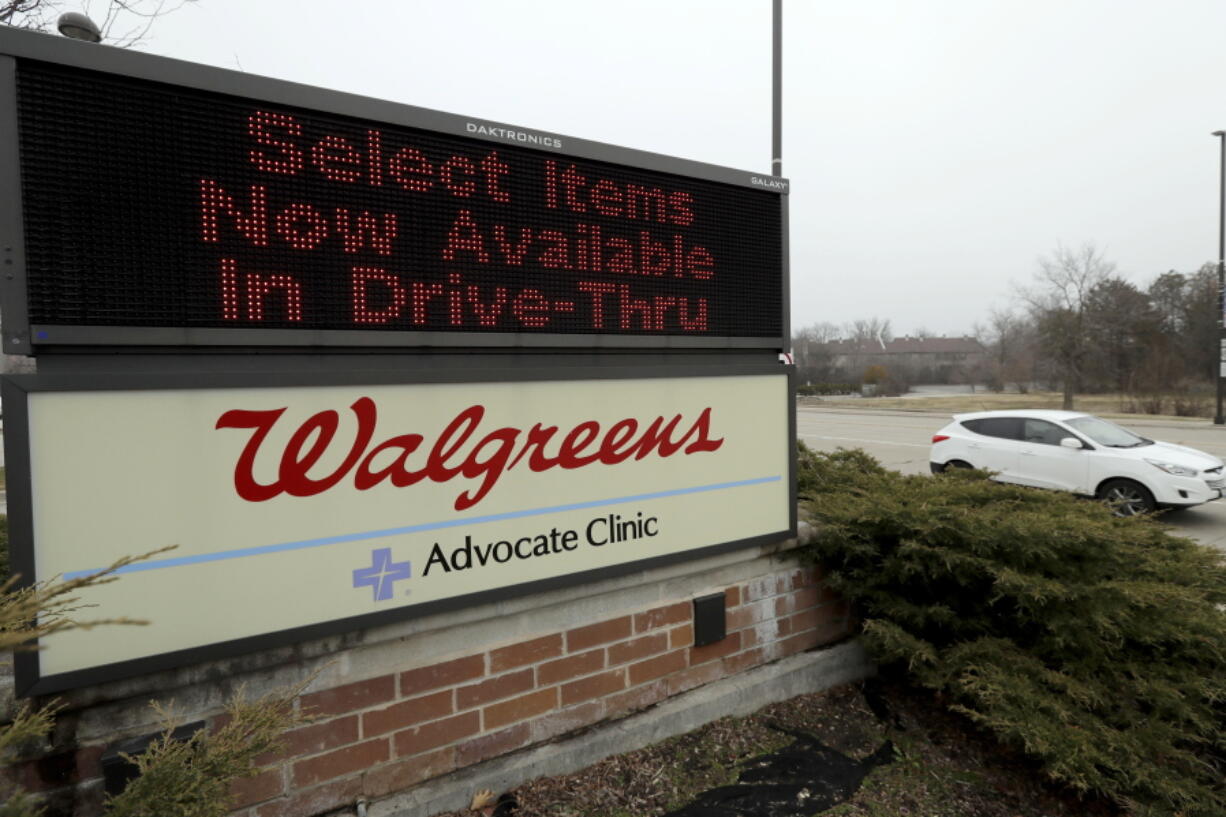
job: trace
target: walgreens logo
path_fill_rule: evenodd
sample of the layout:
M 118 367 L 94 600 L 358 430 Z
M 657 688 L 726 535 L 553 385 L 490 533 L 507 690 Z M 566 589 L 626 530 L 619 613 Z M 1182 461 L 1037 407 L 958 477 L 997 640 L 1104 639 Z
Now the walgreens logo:
M 519 467 L 536 473 L 555 469 L 574 470 L 596 465 L 616 465 L 625 461 L 693 455 L 718 451 L 725 439 L 712 436 L 712 408 L 706 407 L 693 419 L 677 414 L 642 418 L 628 417 L 607 423 L 589 419 L 568 428 L 538 422 L 529 427 L 488 427 L 484 405 L 467 406 L 436 433 L 403 429 L 376 442 L 379 413 L 375 401 L 363 396 L 348 406 L 357 422 L 352 437 L 339 438 L 341 414 L 334 410 L 319 411 L 293 430 L 281 452 L 263 450 L 270 435 L 288 408 L 265 410 L 232 409 L 221 414 L 214 428 L 245 430 L 251 433 L 235 464 L 233 479 L 237 495 L 250 502 L 263 502 L 283 494 L 299 497 L 317 495 L 343 484 L 365 491 L 386 482 L 401 489 L 425 480 L 443 484 L 458 479 L 470 484 L 455 496 L 454 510 L 470 509 L 487 496 L 505 473 Z M 345 452 L 343 461 L 332 473 L 313 477 L 308 474 L 333 447 Z M 261 483 L 255 476 L 256 462 L 270 457 L 279 462 L 276 479 Z

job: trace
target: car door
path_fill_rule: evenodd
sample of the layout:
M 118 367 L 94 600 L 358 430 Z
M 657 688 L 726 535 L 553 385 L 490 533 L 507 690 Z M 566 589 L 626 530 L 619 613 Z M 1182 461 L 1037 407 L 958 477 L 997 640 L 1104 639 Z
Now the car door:
M 991 417 L 964 421 L 963 426 L 972 432 L 965 447 L 968 460 L 974 467 L 997 473 L 996 479 L 1007 482 L 1017 482 L 1017 469 L 1021 444 L 1022 420 L 1016 417 Z
M 1017 476 L 1020 483 L 1043 488 L 1084 493 L 1089 464 L 1086 450 L 1065 448 L 1059 444 L 1064 437 L 1077 437 L 1072 432 L 1051 422 L 1032 418 L 1024 418 L 1022 422 L 1022 440 L 1017 465 Z

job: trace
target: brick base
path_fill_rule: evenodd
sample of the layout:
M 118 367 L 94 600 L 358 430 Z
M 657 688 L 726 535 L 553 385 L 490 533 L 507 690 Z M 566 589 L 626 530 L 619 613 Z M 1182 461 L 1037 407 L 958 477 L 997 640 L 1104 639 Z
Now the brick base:
M 394 669 L 362 678 L 362 661 L 346 656 L 340 678 L 320 678 L 322 688 L 302 696 L 300 704 L 315 721 L 286 735 L 286 749 L 261 774 L 233 786 L 234 817 L 310 817 L 353 804 L 361 796 L 372 802 L 457 770 L 642 710 L 669 697 L 846 637 L 853 627 L 846 606 L 821 586 L 819 573 L 760 557 L 746 564 L 766 571 L 716 586 L 681 583 L 674 594 L 649 577 L 633 592 L 610 592 L 586 607 L 608 612 L 517 637 L 483 645 L 481 638 L 495 629 L 476 625 L 433 637 L 435 661 L 420 661 L 413 649 L 402 648 L 390 659 L 388 644 L 381 645 L 378 666 Z M 74 801 L 63 813 L 83 817 L 95 814 L 100 772 L 98 760 L 105 746 L 120 737 L 116 733 L 78 748 L 24 763 L 14 771 L 27 789 L 56 793 L 55 802 Z M 692 597 L 724 591 L 727 635 L 722 641 L 693 647 Z M 543 618 L 521 611 L 515 625 L 521 631 Z M 655 603 L 632 605 L 648 585 L 654 589 Z M 204 716 L 216 722 L 217 710 Z
M 360 717 L 361 735 L 338 729 L 347 743 L 319 747 L 316 753 L 289 760 L 288 791 L 268 799 L 266 790 L 247 784 L 237 790 L 240 817 L 306 816 L 302 803 L 321 810 L 350 804 L 355 790 L 374 800 L 441 774 L 641 710 L 668 697 L 778 659 L 845 638 L 850 626 L 846 606 L 821 589 L 815 570 L 788 569 L 726 587 L 727 637 L 704 647 L 692 647 L 692 602 L 681 600 L 486 649 L 482 652 L 305 696 L 303 706 L 324 705 L 327 719 L 307 729 L 322 730 Z M 346 710 L 336 707 L 339 699 L 353 702 Z M 378 687 L 381 698 L 372 697 L 369 690 Z

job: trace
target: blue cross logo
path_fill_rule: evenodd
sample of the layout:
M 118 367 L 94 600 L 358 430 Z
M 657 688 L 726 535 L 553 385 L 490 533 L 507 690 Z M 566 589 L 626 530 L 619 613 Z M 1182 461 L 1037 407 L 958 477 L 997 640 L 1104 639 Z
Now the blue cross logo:
M 411 562 L 393 562 L 390 547 L 372 550 L 372 566 L 353 570 L 353 588 L 367 586 L 373 587 L 374 601 L 384 601 L 393 598 L 393 582 L 411 577 Z

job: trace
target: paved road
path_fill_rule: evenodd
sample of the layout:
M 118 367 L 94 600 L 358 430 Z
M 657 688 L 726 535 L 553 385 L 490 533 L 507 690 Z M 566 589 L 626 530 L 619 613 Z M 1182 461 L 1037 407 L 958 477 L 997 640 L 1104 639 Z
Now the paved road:
M 840 448 L 862 448 L 886 466 L 907 473 L 929 473 L 928 456 L 931 436 L 949 420 L 949 414 L 829 409 L 800 405 L 797 414 L 797 435 L 812 449 L 831 451 Z M 1190 446 L 1226 459 L 1226 427 L 1214 426 L 1207 421 L 1184 422 L 1176 421 L 1139 420 L 1122 423 L 1148 437 Z M 1226 551 L 1226 498 L 1215 502 L 1166 515 L 1165 519 L 1181 534 Z

